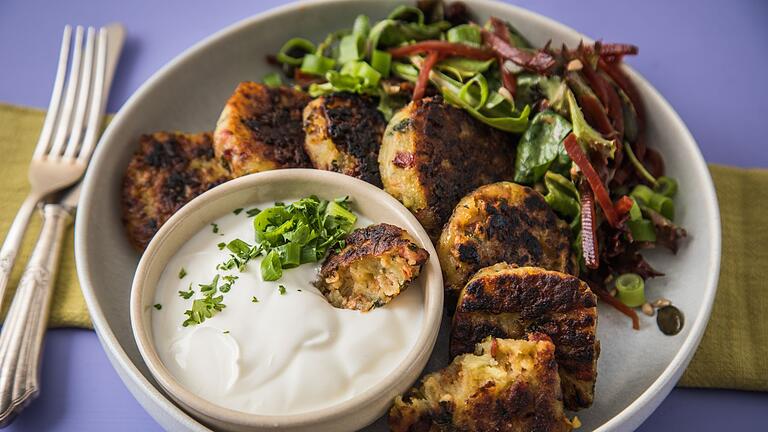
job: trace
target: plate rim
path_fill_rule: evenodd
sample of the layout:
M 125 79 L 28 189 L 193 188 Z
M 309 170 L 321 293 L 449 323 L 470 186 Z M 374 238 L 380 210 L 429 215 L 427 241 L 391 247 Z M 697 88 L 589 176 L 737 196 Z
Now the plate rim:
M 670 117 L 681 129 L 686 139 L 683 143 L 694 158 L 690 163 L 695 168 L 696 180 L 705 189 L 704 204 L 716 218 L 707 234 L 713 243 L 708 256 L 711 266 L 702 303 L 690 332 L 678 351 L 656 380 L 625 408 L 595 430 L 599 432 L 636 428 L 654 411 L 670 392 L 692 358 L 706 330 L 717 290 L 721 260 L 721 218 L 713 182 L 700 148 L 687 126 L 668 101 L 641 75 L 628 65 L 624 64 L 624 69 L 638 86 L 664 109 L 664 116 Z M 106 317 L 97 300 L 90 278 L 90 268 L 85 258 L 89 226 L 81 222 L 82 216 L 75 219 L 75 256 L 78 278 L 94 328 L 114 368 L 119 365 L 123 370 L 117 370 L 118 374 L 143 408 L 157 421 L 161 421 L 137 394 L 127 381 L 143 390 L 143 396 L 147 396 L 168 415 L 191 430 L 209 430 L 205 425 L 199 422 L 176 405 L 149 381 L 130 359 L 107 322 Z M 295 13 L 299 10 L 329 4 L 359 4 L 365 0 L 306 0 L 285 4 L 239 20 L 205 37 L 177 55 L 150 76 L 128 99 L 121 107 L 102 135 L 92 157 L 92 163 L 97 164 L 108 155 L 101 142 L 112 140 L 114 132 L 125 116 L 164 76 L 170 73 L 188 58 L 197 54 L 209 45 L 262 21 L 279 15 Z M 472 0 L 472 3 L 491 8 L 505 9 L 523 18 L 542 24 L 559 28 L 589 41 L 594 40 L 567 25 L 556 20 L 516 5 L 494 0 Z M 92 192 L 97 186 L 94 170 L 88 169 L 83 182 L 83 189 L 78 213 L 89 213 Z

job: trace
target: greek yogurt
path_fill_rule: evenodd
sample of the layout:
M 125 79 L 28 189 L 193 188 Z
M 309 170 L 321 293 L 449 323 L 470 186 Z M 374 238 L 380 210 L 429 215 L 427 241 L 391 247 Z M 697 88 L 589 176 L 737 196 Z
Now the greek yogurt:
M 375 385 L 395 369 L 413 347 L 421 327 L 424 293 L 417 282 L 386 306 L 366 312 L 333 308 L 312 284 L 317 277 L 320 263 L 306 264 L 284 271 L 281 279 L 274 282 L 263 281 L 260 272 L 260 258 L 249 262 L 243 271 L 216 271 L 216 265 L 228 259 L 229 253 L 216 245 L 238 238 L 254 244 L 252 220 L 243 212 L 238 215 L 229 214 L 214 222 L 217 227 L 209 226 L 192 236 L 173 256 L 160 279 L 155 296 L 156 307 L 152 311 L 152 328 L 154 344 L 163 363 L 181 385 L 203 398 L 223 407 L 248 413 L 266 415 L 287 415 L 317 410 L 343 402 Z M 199 295 L 198 284 L 209 284 L 216 274 L 229 274 L 238 276 L 230 291 L 224 294 L 224 309 L 201 324 L 183 327 L 184 313 Z M 188 289 L 191 282 L 196 296 L 185 300 L 178 293 Z M 372 221 L 359 217 L 357 227 L 369 225 Z M 258 202 L 251 207 L 267 208 L 274 204 Z M 182 267 L 187 275 L 179 277 Z

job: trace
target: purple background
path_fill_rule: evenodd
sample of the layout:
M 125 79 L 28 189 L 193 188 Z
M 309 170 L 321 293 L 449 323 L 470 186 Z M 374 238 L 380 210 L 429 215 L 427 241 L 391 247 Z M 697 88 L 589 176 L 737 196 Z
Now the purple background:
M 747 167 L 768 167 L 764 122 L 768 107 L 768 1 L 669 1 L 619 2 L 611 0 L 537 2 L 526 0 L 513 2 L 606 41 L 630 42 L 641 46 L 641 56 L 629 60 L 670 102 L 693 132 L 707 161 Z M 141 0 L 126 2 L 95 0 L 50 1 L 32 0 L 3 0 L 0 4 L 0 101 L 43 108 L 48 104 L 62 28 L 66 24 L 100 25 L 119 20 L 127 27 L 128 37 L 111 95 L 109 111 L 116 112 L 128 97 L 161 66 L 197 41 L 231 23 L 286 2 L 282 0 L 253 1 Z M 148 431 L 161 429 L 129 394 L 108 361 L 92 331 L 65 329 L 48 332 L 42 375 L 42 394 L 10 428 L 14 431 Z M 674 430 L 718 431 L 723 430 L 765 430 L 768 419 L 768 394 L 717 390 L 675 389 L 639 431 Z

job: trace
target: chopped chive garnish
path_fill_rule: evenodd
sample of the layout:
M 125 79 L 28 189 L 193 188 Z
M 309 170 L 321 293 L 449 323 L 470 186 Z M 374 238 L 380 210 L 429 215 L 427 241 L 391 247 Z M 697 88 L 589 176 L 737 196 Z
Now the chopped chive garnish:
M 219 250 L 223 250 L 227 245 L 227 243 L 223 242 L 221 242 L 217 244 Z
M 219 228 L 218 224 L 214 223 L 211 223 L 212 229 L 212 231 L 214 234 L 219 233 Z
M 179 295 L 184 299 L 190 299 L 194 294 L 194 292 L 192 288 L 192 283 L 190 283 L 187 291 L 178 291 Z
M 260 209 L 256 208 L 251 208 L 253 209 L 246 210 L 246 215 L 249 217 L 253 217 L 260 213 L 261 211 Z
M 158 303 L 159 304 L 155 304 L 154 307 L 155 309 L 160 310 L 162 309 L 162 305 Z
M 179 270 L 178 277 L 179 279 L 183 279 L 187 274 L 187 273 L 184 267 L 181 267 L 180 272 Z
M 211 295 L 206 294 L 206 297 L 194 300 L 190 310 L 184 311 L 188 318 L 183 323 L 184 328 L 190 325 L 202 324 L 207 319 L 224 309 L 226 305 L 222 303 L 223 299 L 223 296 L 214 297 Z
M 286 293 L 286 289 L 283 285 L 279 285 L 278 290 L 280 295 L 285 295 Z
M 233 212 L 236 215 L 238 215 L 245 209 L 241 208 L 236 208 L 238 209 L 234 209 Z
M 224 332 L 223 330 L 223 334 L 228 334 L 231 332 L 229 330 L 225 330 Z
M 255 296 L 253 296 L 251 300 L 254 303 L 258 303 L 259 301 L 257 297 Z

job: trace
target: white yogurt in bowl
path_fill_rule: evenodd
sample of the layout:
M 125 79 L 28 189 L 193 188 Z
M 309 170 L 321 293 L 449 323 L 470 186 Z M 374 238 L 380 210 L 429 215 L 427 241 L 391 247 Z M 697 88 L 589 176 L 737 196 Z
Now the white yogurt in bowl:
M 416 283 L 384 307 L 365 312 L 334 308 L 313 285 L 320 263 L 309 263 L 285 270 L 279 281 L 265 282 L 260 271 L 260 258 L 250 261 L 242 272 L 236 269 L 225 271 L 217 270 L 216 265 L 227 260 L 231 253 L 217 245 L 238 238 L 254 244 L 253 219 L 242 212 L 237 215 L 230 213 L 202 228 L 185 242 L 168 261 L 155 290 L 151 330 L 155 348 L 164 365 L 183 387 L 195 394 L 216 404 L 230 409 L 258 415 L 291 415 L 325 408 L 346 401 L 370 388 L 392 372 L 414 347 L 421 325 L 424 306 L 424 290 Z M 238 276 L 230 290 L 223 294 L 225 309 L 200 324 L 183 327 L 183 323 L 194 299 L 201 297 L 197 284 L 210 284 L 216 274 Z M 268 208 L 275 202 L 257 202 L 244 208 Z M 178 292 L 188 290 L 191 283 L 195 297 L 184 299 Z M 372 220 L 359 216 L 356 228 L 370 225 Z

